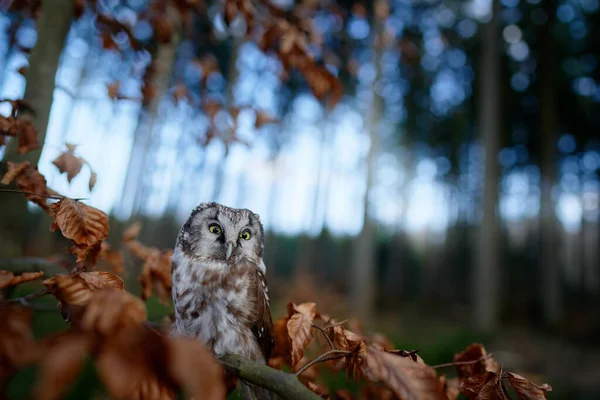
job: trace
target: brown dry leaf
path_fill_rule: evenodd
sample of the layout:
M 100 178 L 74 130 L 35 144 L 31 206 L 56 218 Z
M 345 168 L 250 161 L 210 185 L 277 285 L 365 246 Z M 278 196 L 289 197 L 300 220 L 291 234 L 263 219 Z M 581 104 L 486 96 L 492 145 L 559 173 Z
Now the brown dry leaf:
M 118 250 L 112 250 L 109 244 L 104 241 L 101 244 L 100 251 L 98 255 L 99 259 L 109 264 L 112 268 L 113 272 L 119 275 L 124 272 L 124 259 L 122 251 Z
M 8 287 L 31 281 L 36 280 L 40 278 L 44 275 L 44 271 L 32 272 L 27 272 L 20 274 L 22 275 L 15 276 L 9 271 L 0 270 L 0 290 Z
M 60 173 L 67 173 L 67 179 L 69 184 L 73 178 L 79 174 L 82 168 L 85 161 L 81 158 L 74 155 L 72 151 L 67 151 L 58 156 L 52 163 L 59 169 Z
M 30 165 L 29 161 L 19 163 L 15 163 L 10 161 L 7 162 L 8 169 L 7 173 L 3 176 L 0 182 L 5 185 L 8 185 L 14 181 L 21 173 L 27 169 Z
M 91 247 L 97 244 L 108 236 L 108 216 L 103 212 L 98 209 L 86 205 L 73 199 L 65 198 L 51 205 L 52 210 L 56 213 L 55 221 L 52 226 L 52 230 L 60 229 L 63 235 L 67 238 L 72 240 L 76 245 Z
M 524 377 L 520 375 L 510 372 L 506 374 L 510 383 L 513 387 L 516 393 L 520 400 L 546 400 L 546 393 L 552 391 L 552 387 L 547 384 L 543 384 L 539 386 L 533 383 Z
M 200 341 L 196 339 L 180 337 L 172 337 L 167 344 L 168 362 L 167 369 L 169 374 L 174 382 L 185 390 L 190 395 L 197 399 L 217 400 L 226 398 L 226 390 L 223 371 L 222 367 L 215 360 Z
M 127 228 L 126 229 L 123 234 L 123 241 L 126 242 L 130 241 L 134 239 L 138 236 L 142 226 L 140 222 L 136 221 Z
M 68 331 L 45 340 L 42 344 L 43 349 L 39 365 L 39 372 L 37 381 L 34 390 L 34 398 L 41 400 L 58 400 L 63 398 L 69 388 L 76 379 L 84 365 L 92 343 L 88 336 L 77 332 Z
M 171 400 L 175 397 L 174 385 L 167 376 L 167 366 L 164 361 L 168 359 L 167 348 L 164 340 L 158 333 L 143 326 L 135 328 L 122 330 L 106 337 L 97 355 L 95 364 L 98 375 L 111 397 L 116 399 Z
M 271 354 L 271 359 L 273 363 L 272 367 L 280 366 L 284 363 L 291 364 L 291 339 L 288 333 L 287 324 L 289 317 L 282 317 L 273 323 L 273 329 L 274 347 Z
M 463 352 L 456 353 L 452 362 L 466 362 L 479 360 L 478 362 L 462 365 L 456 365 L 457 374 L 461 379 L 465 379 L 471 376 L 483 374 L 488 371 L 498 373 L 499 369 L 497 362 L 487 353 L 483 345 L 478 343 L 473 343 L 466 348 Z
M 57 275 L 42 282 L 44 285 L 60 302 L 63 316 L 67 321 L 71 319 L 71 309 L 74 308 L 86 306 L 93 295 L 94 291 L 104 289 L 115 288 L 123 290 L 124 285 L 122 279 L 117 276 L 107 272 L 93 271 L 95 272 L 81 272 L 76 274 L 62 275 Z
M 456 377 L 449 379 L 443 374 L 439 376 L 439 378 L 441 383 L 443 387 L 444 392 L 449 400 L 457 400 L 460 393 L 460 380 Z
M 31 310 L 15 305 L 0 305 L 0 319 L 2 322 L 2 329 L 0 329 L 0 384 L 17 370 L 35 361 L 38 350 L 31 329 Z
M 204 102 L 202 107 L 207 116 L 212 120 L 216 115 L 222 108 L 221 104 L 215 101 L 214 101 L 209 100 Z
M 237 9 L 236 0 L 227 0 L 225 1 L 224 14 L 224 19 L 226 24 L 229 25 L 233 20 L 237 14 Z
M 78 326 L 84 331 L 89 332 L 96 332 L 102 335 L 109 335 L 124 329 L 136 327 L 142 325 L 147 318 L 146 308 L 144 303 L 140 299 L 125 292 L 121 289 L 107 289 L 94 292 L 91 297 L 79 320 Z
M 92 191 L 96 184 L 97 178 L 97 173 L 92 171 L 90 177 L 88 185 L 90 191 Z
M 321 384 L 315 383 L 309 380 L 310 381 L 306 381 L 306 386 L 312 391 L 321 397 L 327 399 L 329 398 L 329 391 L 327 387 L 325 385 Z
M 46 212 L 50 212 L 50 209 L 47 203 L 47 199 L 43 196 L 53 196 L 58 194 L 47 187 L 45 178 L 41 175 L 36 167 L 27 167 L 16 177 L 16 182 L 18 189 L 25 192 L 36 193 L 42 195 L 38 196 L 31 194 L 25 194 L 25 197 L 30 201 L 42 207 Z
M 112 100 L 117 100 L 119 97 L 120 86 L 120 82 L 118 80 L 107 85 L 107 91 L 108 97 Z
M 171 276 L 171 257 L 174 251 L 170 250 L 161 251 L 151 247 L 148 257 L 146 257 L 142 272 L 139 278 L 142 289 L 141 299 L 147 300 L 152 295 L 153 289 L 160 301 L 164 304 L 168 304 L 171 300 L 172 279 Z
M 349 390 L 343 389 L 339 389 L 334 392 L 334 398 L 337 400 L 353 400 L 355 399 L 353 395 Z
M 18 146 L 17 150 L 17 154 L 23 154 L 36 149 L 40 148 L 38 141 L 37 133 L 35 128 L 33 124 L 29 121 L 23 120 L 18 120 L 19 125 Z
M 447 400 L 441 384 L 434 369 L 426 365 L 412 361 L 410 358 L 400 357 L 390 353 L 378 350 L 373 347 L 369 347 L 364 362 L 361 367 L 361 371 L 367 379 L 376 382 L 382 382 L 387 386 L 401 399 L 422 400 Z
M 316 303 L 304 303 L 297 305 L 290 303 L 288 306 L 288 313 L 291 315 L 287 323 L 288 334 L 291 340 L 291 362 L 292 367 L 296 367 L 304 354 L 304 350 L 310 343 L 313 339 L 312 330 L 313 321 L 316 315 Z
M 280 122 L 277 119 L 273 118 L 266 113 L 261 111 L 257 111 L 256 113 L 255 128 L 258 129 L 267 124 L 271 124 Z
M 502 400 L 507 398 L 507 391 L 499 375 L 494 372 L 487 372 L 478 375 L 474 375 L 462 380 L 460 384 L 460 392 L 469 399 L 474 400 Z

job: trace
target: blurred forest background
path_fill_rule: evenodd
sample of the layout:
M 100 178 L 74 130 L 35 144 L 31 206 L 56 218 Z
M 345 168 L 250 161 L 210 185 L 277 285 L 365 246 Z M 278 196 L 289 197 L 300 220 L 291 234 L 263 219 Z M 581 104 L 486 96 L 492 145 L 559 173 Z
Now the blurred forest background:
M 283 310 L 286 301 L 313 301 L 339 318 L 357 316 L 367 328 L 384 331 L 405 348 L 421 348 L 428 363 L 451 361 L 453 352 L 474 340 L 482 340 L 504 366 L 541 375 L 555 388 L 549 398 L 596 399 L 600 396 L 600 70 L 600 0 L 420 0 L 416 1 L 290 0 L 253 1 L 247 0 L 0 0 L 0 99 L 26 99 L 36 112 L 31 117 L 44 147 L 17 155 L 17 139 L 0 148 L 0 158 L 11 161 L 29 160 L 45 176 L 50 187 L 70 197 L 83 199 L 111 215 L 111 243 L 118 248 L 121 231 L 134 220 L 143 221 L 142 241 L 163 248 L 172 247 L 181 225 L 198 202 L 213 201 L 258 212 L 267 230 L 266 259 L 270 285 Z M 22 256 L 58 257 L 66 246 L 60 234 L 48 232 L 49 218 L 16 194 L 0 193 L 0 259 Z M 52 164 L 68 143 L 76 145 L 76 154 L 88 162 L 72 182 Z M 137 276 L 139 266 L 127 259 L 126 276 Z M 135 279 L 126 281 L 130 291 L 140 291 Z M 10 104 L 2 103 L 0 114 L 10 116 Z

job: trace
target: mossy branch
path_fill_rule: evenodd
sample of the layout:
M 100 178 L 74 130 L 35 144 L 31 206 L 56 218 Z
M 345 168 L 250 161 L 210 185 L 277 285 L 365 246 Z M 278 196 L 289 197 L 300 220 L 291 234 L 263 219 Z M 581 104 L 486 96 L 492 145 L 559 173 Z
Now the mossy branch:
M 295 375 L 283 372 L 269 367 L 269 366 L 246 359 L 236 355 L 226 355 L 220 359 L 225 369 L 236 376 L 245 381 L 267 389 L 278 395 L 283 399 L 292 400 L 318 400 L 322 398 L 313 392 L 301 383 Z

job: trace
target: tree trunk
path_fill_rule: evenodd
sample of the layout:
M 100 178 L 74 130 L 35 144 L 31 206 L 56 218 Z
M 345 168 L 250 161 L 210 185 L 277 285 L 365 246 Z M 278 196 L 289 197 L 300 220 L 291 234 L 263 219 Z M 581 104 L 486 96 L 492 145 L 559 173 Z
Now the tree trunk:
M 234 95 L 234 89 L 238 77 L 237 62 L 240 45 L 241 45 L 243 38 L 237 36 L 232 38 L 231 59 L 229 63 L 227 77 L 227 89 L 225 101 L 225 109 L 229 110 L 233 107 L 235 102 Z M 215 179 L 211 199 L 214 201 L 219 201 L 225 181 L 224 180 L 227 164 L 228 148 L 226 147 L 223 155 L 220 161 L 217 163 L 215 171 Z
M 483 217 L 476 257 L 474 288 L 475 299 L 474 316 L 475 326 L 480 330 L 489 332 L 494 330 L 499 322 L 499 298 L 500 280 L 499 271 L 500 255 L 499 251 L 500 237 L 500 229 L 497 211 L 499 188 L 499 166 L 497 160 L 497 155 L 499 150 L 501 102 L 500 95 L 500 65 L 501 61 L 500 48 L 500 9 L 499 0 L 493 0 L 491 20 L 482 28 L 482 56 L 480 73 L 482 77 L 481 82 L 479 123 L 485 154 L 483 200 Z
M 175 22 L 170 42 L 162 43 L 157 47 L 154 63 L 156 69 L 153 78 L 153 82 L 156 90 L 155 95 L 149 102 L 146 107 L 142 108 L 134 135 L 120 207 L 120 217 L 127 217 L 138 212 L 146 196 L 145 187 L 144 170 L 148 165 L 148 154 L 153 143 L 153 138 L 159 116 L 160 106 L 169 89 L 181 36 L 178 12 L 172 7 L 168 8 L 170 18 Z
M 541 145 L 540 174 L 541 178 L 540 203 L 540 269 L 542 289 L 542 308 L 545 321 L 551 325 L 555 325 L 562 319 L 563 309 L 561 292 L 560 267 L 557 251 L 557 230 L 558 222 L 554 210 L 554 204 L 552 200 L 552 188 L 556 179 L 556 134 L 557 130 L 556 87 L 556 60 L 554 48 L 555 44 L 552 35 L 556 12 L 556 4 L 554 0 L 550 0 L 545 4 L 548 20 L 540 30 L 539 41 L 541 48 L 539 72 L 540 102 L 540 135 Z
M 34 166 L 38 164 L 46 134 L 55 86 L 55 79 L 60 57 L 71 23 L 74 7 L 74 0 L 55 0 L 42 2 L 37 23 L 37 42 L 32 50 L 26 75 L 26 88 L 23 98 L 35 109 L 35 114 L 24 111 L 20 113 L 20 118 L 31 121 L 35 127 L 38 134 L 40 148 L 21 155 L 17 154 L 17 140 L 11 140 L 4 155 L 4 161 L 10 161 L 17 162 L 28 161 Z M 6 257 L 20 255 L 23 251 L 28 217 L 27 202 L 23 196 L 11 194 L 4 194 L 0 199 L 0 207 L 3 211 L 0 220 L 0 234 L 1 238 L 0 256 Z
M 354 269 L 352 289 L 353 308 L 367 330 L 372 327 L 373 311 L 375 307 L 376 265 L 375 255 L 376 241 L 376 232 L 375 225 L 371 218 L 371 214 L 369 208 L 371 191 L 374 183 L 376 155 L 378 154 L 379 140 L 379 131 L 378 127 L 382 120 L 384 103 L 382 98 L 373 88 L 372 95 L 372 100 L 366 125 L 368 132 L 370 144 L 366 160 L 366 186 L 363 205 L 363 228 L 355 241 L 354 252 Z M 375 49 L 373 62 L 376 70 L 375 79 L 373 85 L 381 79 L 381 57 L 383 53 L 383 40 L 382 35 L 384 28 L 384 20 L 375 15 L 373 25 L 374 26 L 372 39 Z M 377 8 L 382 0 L 378 0 L 374 7 Z

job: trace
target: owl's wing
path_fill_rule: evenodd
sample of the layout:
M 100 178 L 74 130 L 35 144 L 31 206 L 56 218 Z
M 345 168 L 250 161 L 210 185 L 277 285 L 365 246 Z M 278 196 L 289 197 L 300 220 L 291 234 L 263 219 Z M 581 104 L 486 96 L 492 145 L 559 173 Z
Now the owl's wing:
M 273 332 L 273 325 L 270 310 L 270 302 L 267 285 L 263 270 L 259 268 L 256 268 L 256 283 L 255 287 L 257 303 L 256 308 L 257 308 L 256 319 L 252 325 L 252 330 L 261 347 L 263 355 L 267 363 L 274 345 Z

